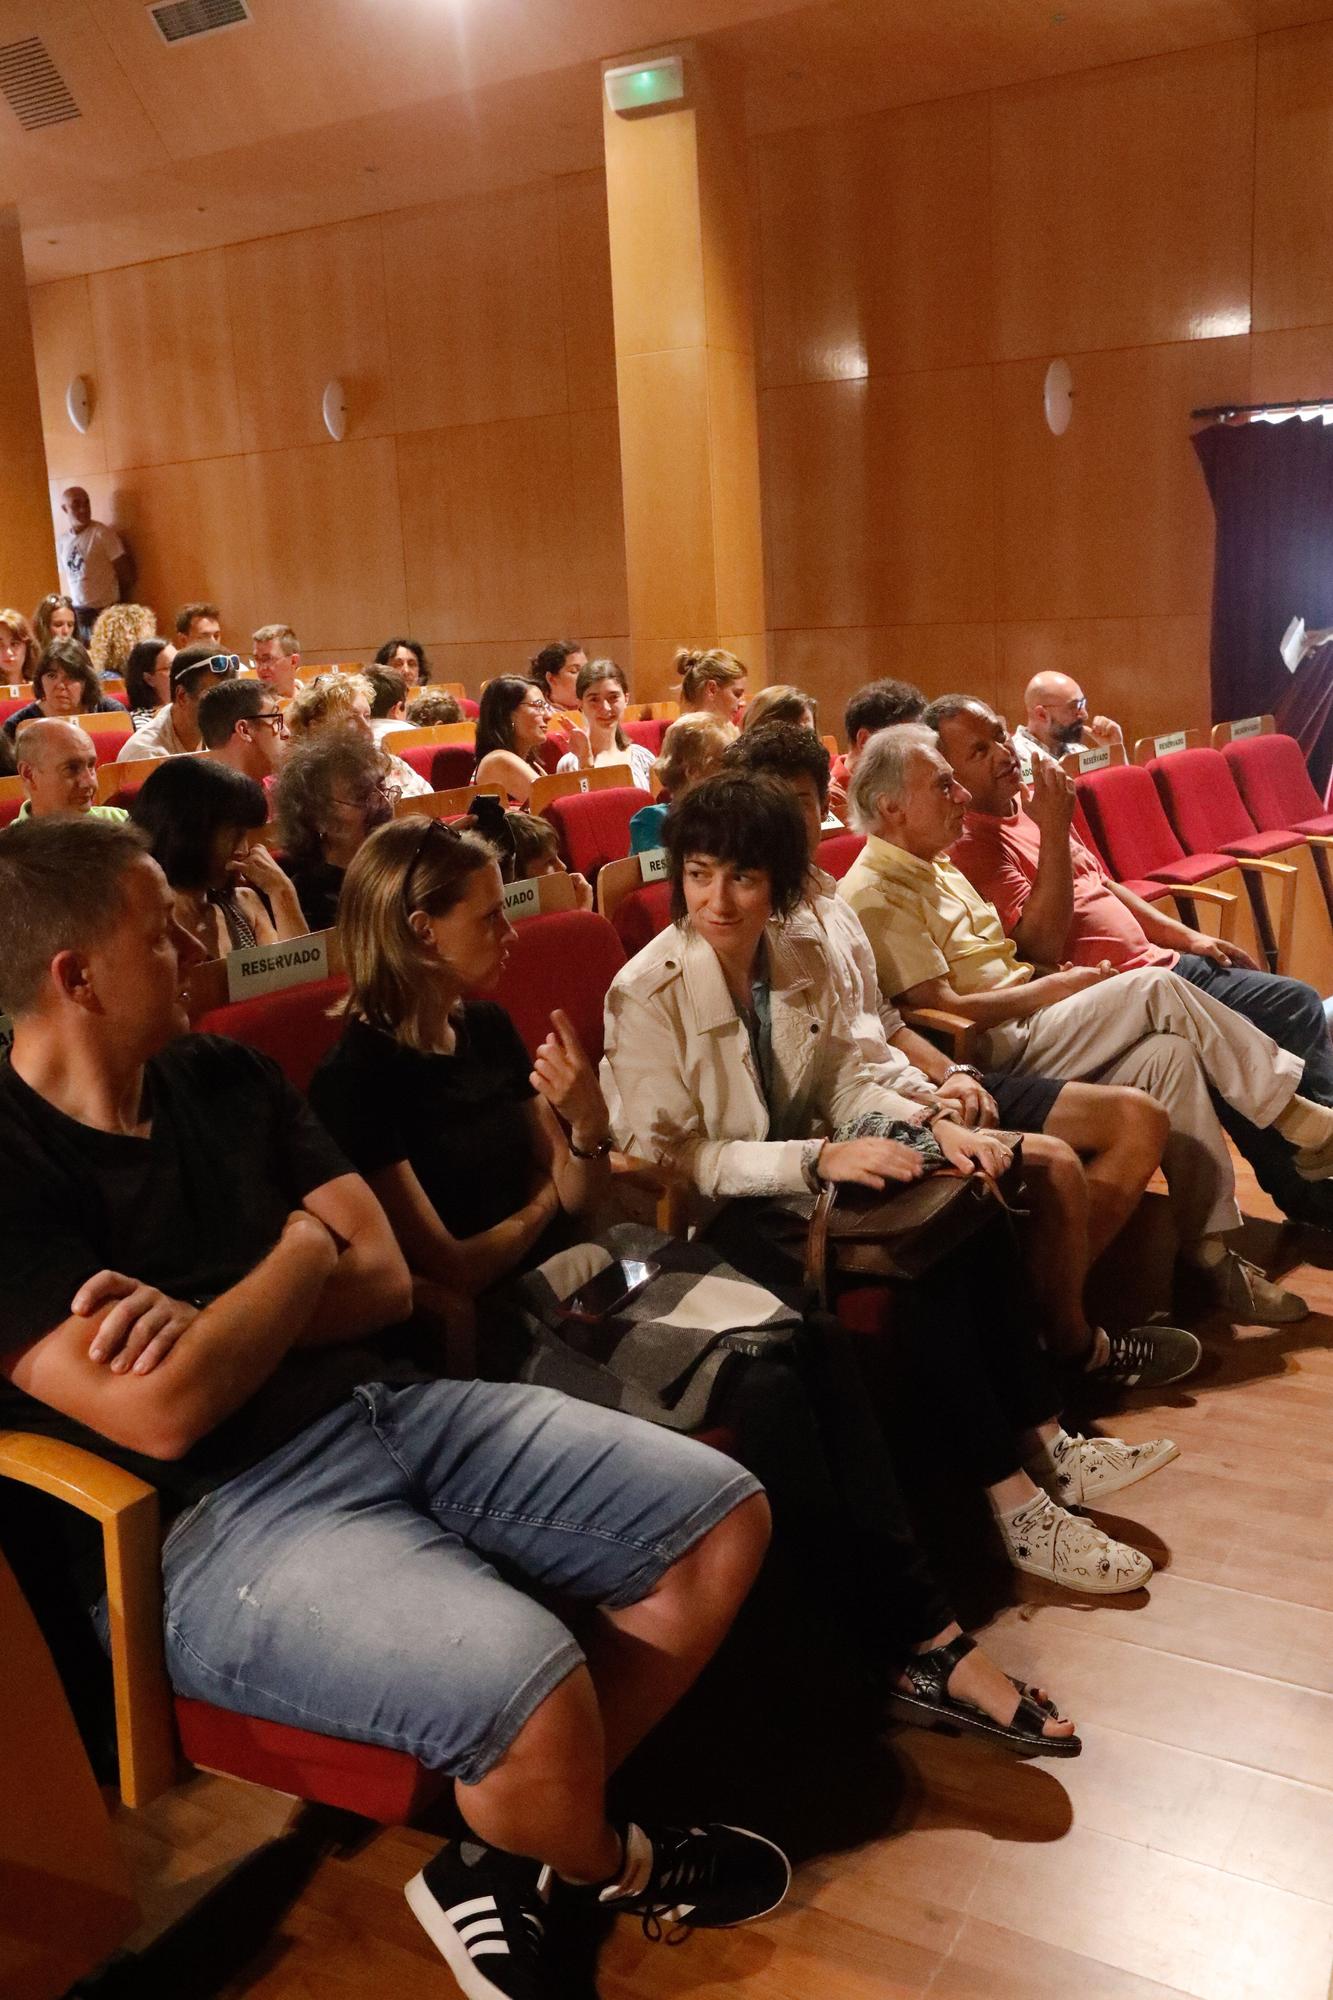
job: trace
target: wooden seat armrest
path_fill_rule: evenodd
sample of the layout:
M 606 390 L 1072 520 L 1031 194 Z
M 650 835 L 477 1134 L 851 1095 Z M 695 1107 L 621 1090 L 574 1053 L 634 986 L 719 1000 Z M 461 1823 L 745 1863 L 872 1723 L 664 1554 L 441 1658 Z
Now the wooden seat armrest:
M 1328 849 L 1333 848 L 1333 835 L 1306 832 L 1301 837 L 1313 848 Z
M 967 1017 L 941 1009 L 922 1007 L 901 1009 L 905 1025 L 917 1032 L 943 1043 L 954 1061 L 968 1061 L 972 1058 L 978 1034 L 977 1025 Z
M 1191 920 L 1181 908 L 1182 902 L 1211 904 L 1219 911 L 1217 935 L 1223 942 L 1234 942 L 1237 918 L 1237 898 L 1233 893 L 1202 885 L 1192 885 L 1187 891 L 1182 889 L 1168 898 L 1175 906 L 1178 920 L 1187 923 Z
M 1276 946 L 1276 970 L 1283 973 L 1289 966 L 1296 906 L 1297 870 L 1293 864 L 1261 857 L 1238 857 L 1238 865 L 1245 874 L 1271 878 L 1280 891 L 1280 897 L 1274 942 Z
M 686 1234 L 690 1183 L 669 1169 L 638 1157 L 613 1151 L 611 1158 L 612 1173 L 617 1180 L 655 1196 L 657 1227 L 669 1236 Z
M 73 1444 L 28 1433 L 0 1431 L 0 1474 L 59 1499 L 97 1522 L 101 1528 L 106 1581 L 121 1795 L 127 1807 L 142 1806 L 175 1783 L 177 1766 L 171 1692 L 163 1661 L 160 1509 L 156 1490 L 132 1474 Z

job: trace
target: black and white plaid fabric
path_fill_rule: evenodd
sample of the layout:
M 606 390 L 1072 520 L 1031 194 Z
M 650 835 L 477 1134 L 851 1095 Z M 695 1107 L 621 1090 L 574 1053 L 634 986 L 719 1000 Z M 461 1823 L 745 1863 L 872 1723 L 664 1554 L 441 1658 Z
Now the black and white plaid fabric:
M 529 1346 L 516 1378 L 555 1387 L 589 1402 L 619 1409 L 686 1433 L 706 1423 L 717 1382 L 734 1356 L 756 1358 L 790 1341 L 802 1325 L 800 1313 L 772 1292 L 740 1275 L 705 1241 L 676 1239 L 636 1223 L 611 1226 L 596 1240 L 559 1253 L 505 1288 L 504 1302 L 522 1318 Z M 616 1313 L 590 1326 L 564 1316 L 560 1304 L 615 1259 L 653 1260 L 661 1267 L 654 1277 Z

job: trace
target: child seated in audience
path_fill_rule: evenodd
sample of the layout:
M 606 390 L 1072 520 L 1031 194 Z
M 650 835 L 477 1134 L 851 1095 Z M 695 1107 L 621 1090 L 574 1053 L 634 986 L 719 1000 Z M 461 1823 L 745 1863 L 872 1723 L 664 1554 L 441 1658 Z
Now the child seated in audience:
M 408 702 L 407 719 L 411 727 L 425 727 L 454 724 L 464 719 L 462 708 L 456 696 L 443 690 L 431 689 L 412 697 Z
M 308 735 L 290 748 L 273 793 L 280 841 L 286 869 L 312 932 L 327 929 L 334 923 L 346 868 L 370 832 L 394 816 L 389 758 L 371 740 L 357 732 L 337 728 Z
M 511 1274 L 542 1261 L 606 1200 L 610 1187 L 608 1114 L 598 1082 L 568 1018 L 558 1011 L 533 1064 L 504 1010 L 485 997 L 500 979 L 510 938 L 495 853 L 475 834 L 408 817 L 373 833 L 349 868 L 338 921 L 349 985 L 347 1028 L 311 1083 L 312 1106 L 383 1204 L 411 1270 L 418 1300 L 457 1315 L 458 1297 L 485 1295 Z M 1071 1754 L 1078 1740 L 1045 1700 L 1018 1688 L 965 1639 L 931 1579 L 906 1525 L 880 1435 L 851 1372 L 819 1353 L 802 1362 L 820 1374 L 820 1422 L 794 1369 L 778 1357 L 735 1370 L 736 1398 L 722 1416 L 757 1450 L 781 1534 L 810 1551 L 809 1567 L 845 1594 L 842 1608 L 880 1660 L 901 1670 L 913 1720 L 949 1717 L 1023 1753 Z M 481 1365 L 488 1366 L 483 1298 Z
M 407 715 L 408 681 L 397 667 L 375 665 L 367 669 L 364 677 L 371 691 L 370 726 L 376 741 L 380 743 L 391 730 L 410 727 Z
M 0 834 L 0 1006 L 14 1021 L 13 1057 L 0 1070 L 0 1144 L 25 1170 L 0 1213 L 0 1423 L 74 1443 L 114 1461 L 159 1489 L 169 1527 L 163 1555 L 165 1666 L 176 1692 L 227 1710 L 401 1752 L 452 1777 L 465 1832 L 407 1885 L 408 1902 L 470 2000 L 558 2000 L 569 1988 L 544 1931 L 552 1895 L 575 1924 L 623 1912 L 651 1922 L 688 1893 L 687 1926 L 732 1925 L 765 1915 L 784 1899 L 791 1870 L 772 1843 L 735 1827 L 642 1825 L 607 1815 L 605 1778 L 680 1698 L 726 1634 L 764 1556 L 768 1512 L 756 1479 L 710 1448 L 541 1388 L 433 1379 L 394 1333 L 412 1307 L 408 1273 L 378 1204 L 272 1063 L 236 1042 L 188 1035 L 182 979 L 199 951 L 174 923 L 170 889 L 132 827 L 48 818 Z
M 497 784 L 510 803 L 522 807 L 528 804 L 533 783 L 546 772 L 538 754 L 546 739 L 551 707 L 540 684 L 514 675 L 503 675 L 488 683 L 481 696 L 475 741 L 476 763 L 473 781 L 480 785 Z
M 636 855 L 662 846 L 664 824 L 671 805 L 683 799 L 695 785 L 721 768 L 723 757 L 736 731 L 709 714 L 678 717 L 665 732 L 660 753 L 653 769 L 664 797 L 639 809 L 630 820 L 630 852 Z
M 570 732 L 570 749 L 557 761 L 557 773 L 564 774 L 599 766 L 628 765 L 633 785 L 647 792 L 651 787 L 653 760 L 648 748 L 627 738 L 621 725 L 630 689 L 622 669 L 611 659 L 589 661 L 579 671 L 576 681 L 576 698 L 584 723 Z
M 309 929 L 294 885 L 256 834 L 266 823 L 269 809 L 262 785 L 227 766 L 187 757 L 168 758 L 147 778 L 131 803 L 131 818 L 147 837 L 149 849 L 173 891 L 175 921 L 200 945 L 208 959 L 224 957 L 230 951 L 304 935 Z
M 559 851 L 559 841 L 554 824 L 540 816 L 511 810 L 505 817 L 513 849 L 512 879 L 520 881 L 554 874 L 569 875 L 578 893 L 578 907 L 589 909 L 593 908 L 593 889 L 581 874 L 569 871 Z

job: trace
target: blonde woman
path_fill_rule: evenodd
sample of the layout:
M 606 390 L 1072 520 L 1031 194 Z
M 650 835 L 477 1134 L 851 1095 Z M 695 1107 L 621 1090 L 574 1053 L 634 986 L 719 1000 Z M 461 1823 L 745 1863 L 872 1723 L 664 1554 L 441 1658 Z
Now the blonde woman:
M 297 693 L 286 711 L 287 726 L 294 745 L 335 727 L 350 729 L 372 743 L 376 740 L 372 722 L 374 690 L 365 676 L 335 674 L 323 675 Z M 431 784 L 400 757 L 389 755 L 388 787 L 393 798 L 431 795 Z
M 667 730 L 653 772 L 667 800 L 674 803 L 684 798 L 692 787 L 721 768 L 723 757 L 736 732 L 717 718 L 707 715 L 691 715 L 678 718 Z M 631 854 L 639 854 L 661 846 L 669 804 L 657 802 L 640 809 L 630 821 Z
M 747 668 L 736 656 L 722 648 L 692 649 L 681 648 L 676 655 L 676 673 L 680 681 L 682 712 L 690 715 L 705 714 L 713 716 L 730 727 L 733 734 L 739 729 L 745 705 Z
M 150 608 L 132 603 L 116 603 L 99 612 L 93 627 L 88 649 L 92 664 L 100 678 L 123 678 L 134 647 L 141 641 L 156 636 L 156 616 Z
M 776 684 L 760 689 L 746 707 L 741 725 L 742 734 L 768 723 L 777 722 L 793 724 L 818 736 L 818 712 L 816 699 L 790 684 Z

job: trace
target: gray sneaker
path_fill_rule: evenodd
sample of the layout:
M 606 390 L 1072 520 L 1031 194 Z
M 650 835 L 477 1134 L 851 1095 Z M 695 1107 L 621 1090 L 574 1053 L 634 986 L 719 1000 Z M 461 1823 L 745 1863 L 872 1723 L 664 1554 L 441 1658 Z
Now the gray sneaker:
M 1202 1356 L 1202 1344 L 1190 1330 L 1154 1323 L 1108 1334 L 1109 1352 L 1103 1363 L 1089 1366 L 1085 1372 L 1087 1381 L 1106 1383 L 1129 1389 L 1158 1387 L 1182 1380 L 1194 1372 Z
M 1235 1323 L 1276 1326 L 1301 1320 L 1309 1314 L 1309 1307 L 1301 1297 L 1272 1283 L 1257 1266 L 1231 1250 L 1220 1264 L 1203 1268 L 1201 1275 L 1214 1300 Z

